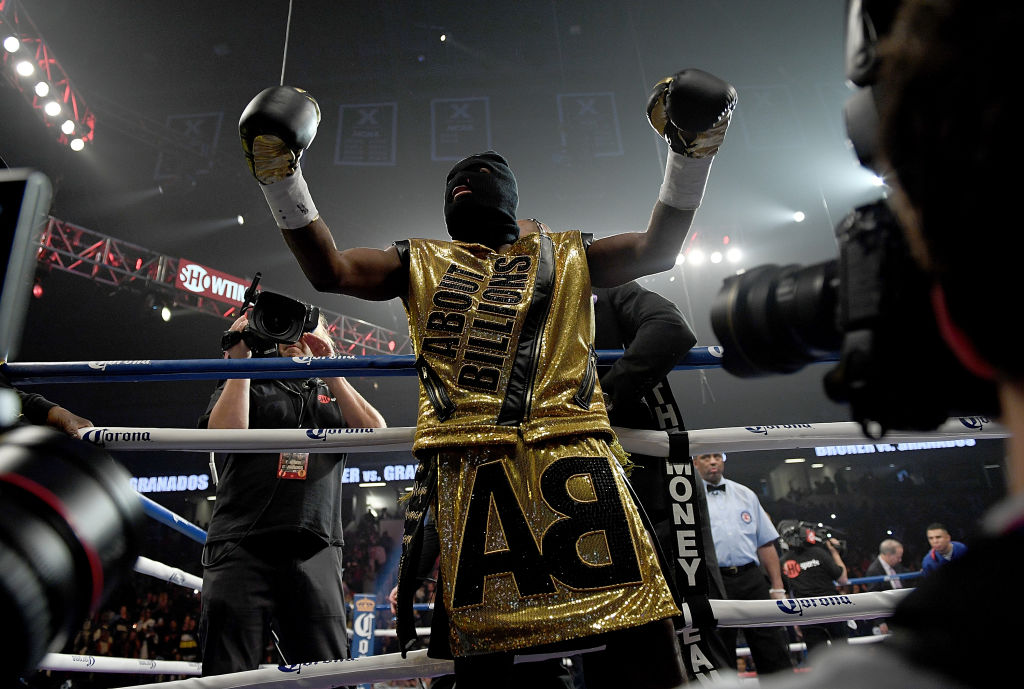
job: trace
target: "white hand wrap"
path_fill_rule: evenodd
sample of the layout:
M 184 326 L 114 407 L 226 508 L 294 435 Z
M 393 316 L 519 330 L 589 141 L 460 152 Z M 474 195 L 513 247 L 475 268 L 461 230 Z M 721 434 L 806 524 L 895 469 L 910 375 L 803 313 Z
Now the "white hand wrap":
M 669 148 L 664 180 L 659 192 L 659 200 L 664 204 L 682 210 L 696 210 L 700 205 L 714 157 L 692 158 L 676 152 Z
M 319 214 L 312 200 L 306 183 L 301 172 L 301 168 L 297 168 L 293 174 L 272 184 L 261 185 L 262 189 L 279 228 L 284 229 L 298 229 L 306 226 L 318 218 Z

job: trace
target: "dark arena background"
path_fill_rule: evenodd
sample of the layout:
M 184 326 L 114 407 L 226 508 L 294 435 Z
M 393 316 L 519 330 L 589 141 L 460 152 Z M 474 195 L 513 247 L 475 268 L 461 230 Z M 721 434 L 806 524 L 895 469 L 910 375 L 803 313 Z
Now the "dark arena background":
M 716 345 L 708 310 L 725 277 L 758 264 L 816 263 L 836 256 L 835 226 L 850 209 L 886 193 L 847 146 L 841 108 L 851 92 L 843 71 L 843 2 L 812 0 L 528 0 L 500 2 L 297 0 L 292 11 L 283 82 L 306 89 L 319 101 L 323 120 L 302 164 L 312 194 L 340 244 L 383 248 L 407 237 L 446 238 L 442 213 L 443 178 L 454 160 L 489 147 L 507 156 L 519 182 L 519 217 L 538 217 L 555 230 L 580 229 L 598 236 L 644 229 L 664 173 L 664 145 L 645 119 L 647 95 L 654 82 L 684 67 L 703 68 L 735 84 L 740 102 L 681 258 L 673 269 L 640 281 L 680 306 L 703 346 Z M 54 183 L 50 242 L 39 251 L 18 362 L 220 358 L 219 337 L 236 317 L 230 294 L 196 296 L 173 279 L 190 262 L 244 286 L 260 271 L 263 287 L 324 308 L 348 354 L 410 354 L 404 307 L 315 292 L 288 251 L 246 166 L 237 135 L 238 117 L 253 95 L 280 82 L 290 4 L 285 0 L 146 2 L 123 0 L 0 0 L 0 39 L 20 31 L 23 52 L 4 50 L 0 88 L 0 153 L 9 167 L 41 170 Z M 920 568 L 928 522 L 944 522 L 956 540 L 971 542 L 984 509 L 1005 495 L 1002 441 L 981 440 L 957 445 L 868 452 L 874 446 L 729 453 L 725 475 L 754 489 L 772 518 L 825 522 L 844 533 L 851 576 L 862 575 L 884 537 L 902 541 L 908 568 Z M 793 375 L 740 380 L 719 369 L 672 372 L 670 382 L 689 429 L 849 421 L 849 409 L 826 398 L 821 379 L 829 364 L 816 363 Z M 346 580 L 356 593 L 389 589 L 401 531 L 399 498 L 411 484 L 410 453 L 350 454 L 346 503 Z M 99 426 L 194 428 L 217 381 L 84 383 L 31 387 Z M 205 529 L 214 499 L 209 453 L 117 452 L 143 494 Z M 197 596 L 137 574 L 91 622 L 93 630 L 163 610 L 179 629 L 198 609 Z M 415 425 L 415 377 L 354 378 L 352 382 L 395 428 Z M 151 522 L 142 553 L 201 577 L 200 545 Z M 35 55 L 44 48 L 52 84 L 44 97 L 34 89 L 45 76 Z M 65 652 L 100 652 L 88 631 Z M 120 686 L 132 677 L 95 677 L 92 686 Z M 26 54 L 36 70 L 24 76 L 16 66 Z M 58 687 L 65 675 L 33 680 Z M 62 104 L 61 114 L 46 114 L 51 100 Z M 175 657 L 163 639 L 149 645 Z

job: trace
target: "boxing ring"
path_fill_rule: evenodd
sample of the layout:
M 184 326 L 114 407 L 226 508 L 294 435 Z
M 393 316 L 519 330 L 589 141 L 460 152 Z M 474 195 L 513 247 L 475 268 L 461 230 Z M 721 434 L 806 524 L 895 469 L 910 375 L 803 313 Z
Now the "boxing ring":
M 92 382 L 128 382 L 239 378 L 304 378 L 312 376 L 414 376 L 413 356 L 341 356 L 227 360 L 106 361 L 3 364 L 6 373 L 16 385 Z M 300 451 L 364 453 L 411 451 L 415 428 L 353 429 L 271 429 L 225 430 L 130 427 L 93 427 L 79 430 L 80 438 L 114 453 L 128 450 L 242 453 Z M 938 447 L 962 446 L 966 439 L 999 439 L 1009 437 L 1007 429 L 984 417 L 952 418 L 933 432 L 890 432 L 881 440 L 867 441 L 860 426 L 852 422 L 731 427 L 686 431 L 690 454 L 810 448 L 826 445 L 849 449 L 849 454 L 857 454 L 873 443 L 916 444 Z M 308 689 L 431 677 L 452 673 L 452 661 L 428 658 L 425 650 L 410 651 L 404 659 L 398 654 L 267 667 L 234 674 L 142 685 L 187 689 L 212 689 L 274 686 Z M 722 600 L 709 601 L 719 627 L 783 626 L 885 617 L 911 589 L 794 599 L 742 601 Z M 40 670 L 169 675 L 200 675 L 201 663 L 58 654 L 51 653 L 37 666 Z M 667 432 L 614 428 L 627 452 L 655 456 L 669 457 L 670 439 Z M 205 543 L 205 531 L 140 493 L 144 512 L 152 519 L 199 543 Z M 200 592 L 202 578 L 141 556 L 133 566 L 136 572 Z M 697 347 L 676 366 L 676 370 L 719 367 L 721 348 Z M 616 350 L 598 351 L 599 364 L 610 365 L 623 353 Z M 683 605 L 684 633 L 695 628 L 691 607 Z M 880 637 L 866 637 L 852 643 L 868 643 Z M 393 630 L 378 630 L 377 635 L 394 634 Z

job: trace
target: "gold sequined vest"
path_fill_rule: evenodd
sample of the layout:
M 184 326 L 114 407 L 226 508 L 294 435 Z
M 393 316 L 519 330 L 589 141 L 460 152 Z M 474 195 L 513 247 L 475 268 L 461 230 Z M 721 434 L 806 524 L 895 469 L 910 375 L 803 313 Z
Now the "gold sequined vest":
M 522 236 L 502 255 L 480 245 L 448 241 L 413 239 L 395 244 L 409 271 L 409 291 L 405 302 L 415 354 L 420 393 L 414 451 L 432 448 L 515 442 L 517 435 L 528 443 L 582 432 L 611 434 L 597 376 L 595 351 L 592 346 L 593 310 L 584 236 L 577 231 Z

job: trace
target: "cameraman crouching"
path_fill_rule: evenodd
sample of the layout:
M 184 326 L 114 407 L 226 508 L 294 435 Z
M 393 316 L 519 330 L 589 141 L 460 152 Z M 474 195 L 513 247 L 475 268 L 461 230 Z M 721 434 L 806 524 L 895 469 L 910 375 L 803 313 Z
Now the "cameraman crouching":
M 347 456 L 342 453 L 241 453 L 225 455 L 203 558 L 204 571 L 200 630 L 204 676 L 255 669 L 264 661 L 273 628 L 279 637 L 278 648 L 287 664 L 348 657 L 342 572 L 342 474 Z M 216 429 L 386 427 L 383 417 L 343 377 L 273 380 L 228 379 L 219 384 L 199 425 Z M 277 356 L 330 356 L 335 352 L 322 317 L 316 330 L 302 334 L 298 342 L 277 345 Z M 248 320 L 244 315 L 234 322 L 224 339 L 226 358 L 250 358 Z

